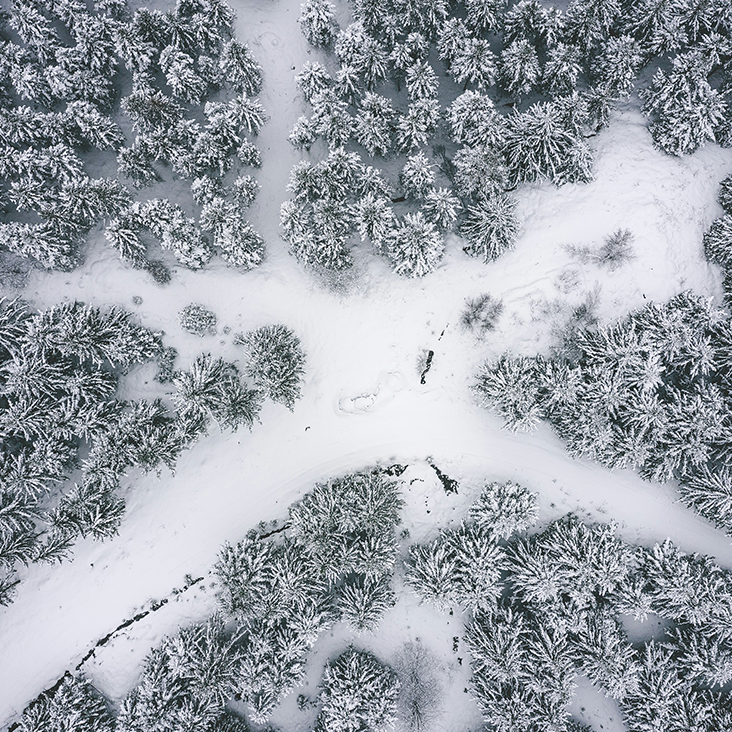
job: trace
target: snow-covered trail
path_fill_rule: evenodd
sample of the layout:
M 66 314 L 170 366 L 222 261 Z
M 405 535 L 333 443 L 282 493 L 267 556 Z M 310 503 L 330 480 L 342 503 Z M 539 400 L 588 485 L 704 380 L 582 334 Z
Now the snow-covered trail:
M 591 141 L 597 153 L 596 181 L 587 186 L 528 186 L 517 192 L 525 231 L 515 250 L 489 266 L 465 256 L 457 239 L 450 242 L 442 267 L 422 281 L 406 281 L 393 276 L 386 263 L 364 250 L 357 253 L 354 273 L 327 287 L 296 264 L 277 235 L 277 217 L 290 167 L 297 158 L 284 139 L 303 109 L 291 76 L 318 53 L 308 49 L 297 28 L 298 0 L 238 1 L 239 35 L 251 43 L 266 72 L 262 100 L 272 117 L 257 141 L 263 150 L 262 191 L 251 218 L 267 240 L 268 260 L 258 270 L 243 274 L 215 264 L 203 273 L 176 270 L 170 285 L 159 289 L 146 273 L 126 268 L 100 239 L 79 271 L 35 276 L 23 296 L 39 307 L 67 298 L 124 306 L 136 312 L 146 326 L 166 330 L 166 342 L 180 350 L 180 368 L 205 349 L 232 360 L 242 356 L 231 340 L 234 333 L 281 321 L 299 334 L 308 357 L 304 395 L 293 411 L 267 404 L 253 433 L 221 434 L 215 429 L 180 460 L 176 474 L 131 476 L 127 493 L 128 511 L 118 537 L 103 544 L 81 542 L 72 561 L 57 567 L 32 566 L 13 606 L 0 610 L 0 726 L 12 721 L 28 701 L 75 664 L 96 641 L 151 600 L 184 584 L 184 575 L 205 575 L 223 541 L 236 541 L 260 521 L 284 518 L 289 504 L 319 480 L 374 463 L 431 459 L 462 486 L 459 496 L 445 496 L 435 482 L 406 517 L 413 538 L 421 539 L 460 515 L 485 479 L 514 479 L 540 492 L 544 522 L 571 510 L 596 520 L 616 520 L 625 539 L 649 543 L 670 536 L 685 550 L 703 552 L 732 568 L 730 540 L 675 502 L 673 489 L 645 483 L 628 471 L 612 473 L 600 466 L 568 457 L 561 442 L 545 426 L 530 436 L 503 432 L 499 420 L 473 404 L 468 384 L 481 360 L 507 350 L 530 353 L 548 348 L 553 324 L 568 308 L 599 287 L 598 316 L 606 322 L 651 299 L 663 300 L 688 287 L 702 294 L 720 295 L 719 276 L 702 259 L 701 233 L 720 210 L 714 201 L 718 182 L 732 170 L 732 152 L 711 146 L 686 159 L 673 159 L 654 150 L 640 114 L 630 105 L 616 115 L 610 128 Z M 133 683 L 140 658 L 164 634 L 214 608 L 208 581 L 178 602 L 169 603 L 105 651 L 104 661 L 87 669 L 100 688 L 117 698 Z M 595 245 L 619 226 L 635 232 L 637 259 L 613 273 L 573 261 L 565 245 Z M 459 329 L 457 320 L 465 299 L 486 292 L 504 300 L 505 311 L 497 329 L 481 343 Z M 219 315 L 220 336 L 201 339 L 180 332 L 175 314 L 190 302 L 201 302 Z M 148 367 L 131 374 L 125 390 L 136 397 L 160 394 Z M 436 352 L 424 386 L 420 385 L 417 361 L 426 348 Z

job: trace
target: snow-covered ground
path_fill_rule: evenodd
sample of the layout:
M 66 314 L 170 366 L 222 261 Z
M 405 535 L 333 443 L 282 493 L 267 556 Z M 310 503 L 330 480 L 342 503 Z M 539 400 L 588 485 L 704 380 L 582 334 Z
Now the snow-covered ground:
M 614 115 L 611 127 L 590 141 L 596 153 L 596 182 L 582 186 L 525 185 L 517 193 L 524 231 L 516 249 L 489 266 L 464 255 L 457 239 L 450 241 L 442 267 L 422 280 L 404 280 L 391 273 L 386 262 L 361 248 L 353 271 L 336 282 L 319 280 L 296 264 L 277 235 L 278 214 L 290 168 L 298 158 L 285 137 L 304 109 L 293 81 L 294 72 L 315 55 L 298 32 L 298 0 L 244 1 L 236 2 L 239 37 L 250 42 L 266 73 L 262 100 L 272 118 L 257 142 L 263 150 L 262 191 L 250 218 L 267 239 L 268 259 L 259 269 L 242 275 L 217 263 L 200 273 L 177 269 L 169 286 L 159 288 L 146 273 L 125 267 L 101 240 L 91 245 L 85 265 L 71 274 L 34 274 L 23 296 L 38 308 L 65 298 L 123 306 L 136 312 L 145 326 L 166 331 L 165 342 L 179 349 L 181 368 L 203 350 L 235 360 L 242 355 L 232 336 L 267 323 L 282 322 L 296 331 L 308 356 L 304 393 L 293 412 L 268 403 L 252 433 L 211 433 L 180 459 L 175 475 L 132 475 L 127 483 L 127 514 L 117 538 L 104 543 L 80 542 L 71 563 L 30 568 L 13 605 L 0 611 L 0 725 L 11 723 L 27 702 L 77 663 L 94 643 L 127 618 L 184 584 L 186 575 L 207 578 L 118 635 L 81 668 L 97 686 L 115 701 L 129 691 L 146 651 L 181 624 L 202 619 L 216 607 L 208 571 L 223 540 L 236 541 L 259 522 L 286 518 L 287 506 L 320 480 L 379 462 L 412 464 L 405 524 L 414 540 L 425 538 L 461 516 L 486 479 L 513 479 L 539 492 L 543 523 L 572 510 L 593 520 L 618 522 L 622 538 L 647 544 L 670 537 L 685 550 L 711 554 L 723 566 L 732 567 L 730 539 L 675 502 L 674 488 L 646 483 L 629 471 L 612 472 L 595 464 L 571 459 L 558 438 L 544 425 L 531 435 L 507 433 L 498 419 L 474 404 L 469 384 L 481 360 L 508 350 L 521 354 L 547 351 L 553 333 L 575 304 L 595 295 L 599 319 L 606 323 L 651 300 L 663 300 L 684 289 L 719 297 L 719 274 L 703 260 L 701 233 L 720 212 L 715 200 L 718 182 L 732 170 L 732 151 L 709 146 L 689 158 L 675 159 L 654 150 L 640 114 L 631 103 Z M 443 661 L 449 693 L 442 730 L 460 730 L 479 725 L 478 712 L 462 691 L 469 675 L 467 653 L 452 654 L 452 637 L 461 635 L 460 618 L 435 614 L 408 597 L 389 615 L 377 636 L 358 639 L 388 661 L 403 642 L 420 636 Z M 634 232 L 636 258 L 613 273 L 574 260 L 566 246 L 597 245 L 619 226 Z M 457 321 L 465 299 L 483 293 L 502 299 L 506 307 L 496 329 L 483 342 L 461 330 Z M 219 335 L 200 338 L 183 333 L 176 323 L 176 312 L 195 301 L 218 313 Z M 599 729 L 623 729 L 609 702 L 587 691 L 574 711 Z M 150 366 L 130 374 L 125 387 L 129 395 L 149 397 L 161 393 Z M 446 495 L 426 462 L 427 457 L 461 485 L 459 495 Z M 424 386 L 419 383 L 419 361 L 427 349 L 435 352 Z M 319 644 L 314 668 L 343 635 Z

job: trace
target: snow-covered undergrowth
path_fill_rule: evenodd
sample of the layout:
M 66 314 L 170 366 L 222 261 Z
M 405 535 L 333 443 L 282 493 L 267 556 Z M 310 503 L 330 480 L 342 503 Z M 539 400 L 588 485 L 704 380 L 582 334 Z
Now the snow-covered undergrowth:
M 28 569 L 14 605 L 0 611 L 0 723 L 12 722 L 31 698 L 77 664 L 96 642 L 129 617 L 186 584 L 186 575 L 205 576 L 224 540 L 237 542 L 260 521 L 285 518 L 286 507 L 318 481 L 381 461 L 410 463 L 427 458 L 460 483 L 458 496 L 446 495 L 431 469 L 421 463 L 406 494 L 405 524 L 414 541 L 425 541 L 461 518 L 487 478 L 512 479 L 537 491 L 545 522 L 571 511 L 594 521 L 616 519 L 621 538 L 648 546 L 669 536 L 685 551 L 710 554 L 723 566 L 732 566 L 729 539 L 679 504 L 671 487 L 645 482 L 627 470 L 609 470 L 571 457 L 546 427 L 529 436 L 501 432 L 500 421 L 475 405 L 469 387 L 480 363 L 509 349 L 513 354 L 547 354 L 557 331 L 587 315 L 609 324 L 651 300 L 662 302 L 685 289 L 721 300 L 721 274 L 703 260 L 702 235 L 721 210 L 715 200 L 718 184 L 732 168 L 732 152 L 710 145 L 687 157 L 671 158 L 655 149 L 636 100 L 620 103 L 607 128 L 588 141 L 594 157 L 594 182 L 553 188 L 548 182 L 523 185 L 514 193 L 522 229 L 514 250 L 489 265 L 465 256 L 461 239 L 447 235 L 445 255 L 435 271 L 421 280 L 404 280 L 364 247 L 353 251 L 354 267 L 342 276 L 319 279 L 301 269 L 278 236 L 278 218 L 290 170 L 300 158 L 284 140 L 306 110 L 293 78 L 306 61 L 324 57 L 308 47 L 297 24 L 299 3 L 277 0 L 271 4 L 237 2 L 236 36 L 248 42 L 265 72 L 261 100 L 272 118 L 257 136 L 262 155 L 261 193 L 249 211 L 249 219 L 267 241 L 267 258 L 258 269 L 242 274 L 214 261 L 205 273 L 193 273 L 166 259 L 174 274 L 167 288 L 158 287 L 145 272 L 124 266 L 93 229 L 85 264 L 69 274 L 32 272 L 22 296 L 39 309 L 66 299 L 131 309 L 146 328 L 165 331 L 164 340 L 178 350 L 180 368 L 187 369 L 203 349 L 234 363 L 244 354 L 233 337 L 273 322 L 286 323 L 300 339 L 308 358 L 302 397 L 292 413 L 280 404 L 265 404 L 257 430 L 226 435 L 215 428 L 179 460 L 175 474 L 132 474 L 123 484 L 128 509 L 117 537 L 103 544 L 81 541 L 71 563 Z M 384 618 L 377 637 L 365 634 L 358 642 L 386 661 L 405 641 L 423 638 L 451 681 L 446 688 L 444 729 L 463 730 L 480 724 L 478 710 L 467 702 L 468 662 L 464 646 L 454 657 L 451 643 L 463 632 L 460 618 L 439 615 L 411 597 Z M 143 657 L 167 634 L 210 615 L 216 604 L 208 577 L 114 637 L 81 667 L 106 695 L 119 702 L 137 682 Z M 612 272 L 577 254 L 587 247 L 594 252 L 618 228 L 632 231 L 634 258 Z M 466 301 L 486 294 L 504 303 L 494 328 L 479 339 L 459 325 Z M 576 717 L 621 730 L 618 711 L 581 684 L 584 696 L 573 711 Z M 217 335 L 192 336 L 179 327 L 176 313 L 197 302 L 218 315 Z M 340 654 L 351 635 L 337 632 L 315 648 L 315 660 L 304 692 L 313 696 L 325 659 Z M 153 399 L 161 393 L 151 365 L 129 376 L 122 397 Z M 286 728 L 297 701 L 293 693 L 272 720 Z M 161 194 L 184 206 L 188 193 L 174 181 Z M 433 352 L 430 368 L 420 383 L 429 351 Z

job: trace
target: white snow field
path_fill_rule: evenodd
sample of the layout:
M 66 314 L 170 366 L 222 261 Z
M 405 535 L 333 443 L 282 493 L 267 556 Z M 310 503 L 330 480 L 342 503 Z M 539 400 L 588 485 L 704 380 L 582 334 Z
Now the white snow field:
M 261 99 L 272 118 L 258 138 L 265 162 L 258 176 L 263 189 L 249 219 L 266 238 L 268 259 L 259 269 L 243 274 L 215 262 L 202 272 L 175 269 L 171 283 L 162 289 L 144 272 L 126 267 L 99 234 L 83 266 L 73 273 L 34 274 L 22 296 L 39 308 L 67 298 L 123 306 L 137 313 L 144 326 L 165 331 L 165 343 L 180 350 L 179 368 L 203 350 L 236 361 L 243 353 L 232 341 L 234 334 L 279 321 L 296 331 L 308 356 L 304 393 L 293 412 L 268 402 L 252 432 L 221 433 L 215 428 L 181 458 L 175 474 L 132 474 L 126 482 L 127 513 L 117 537 L 104 543 L 79 542 L 74 559 L 59 566 L 31 566 L 13 604 L 0 610 L 0 726 L 11 724 L 31 699 L 77 664 L 94 643 L 126 619 L 185 584 L 185 575 L 206 578 L 115 637 L 80 669 L 116 702 L 133 686 L 144 654 L 180 625 L 202 619 L 216 607 L 208 572 L 223 541 L 236 541 L 259 522 L 286 518 L 287 506 L 320 480 L 374 464 L 409 463 L 404 524 L 416 541 L 459 519 L 487 479 L 511 479 L 539 492 L 543 524 L 571 510 L 594 521 L 617 521 L 622 538 L 647 544 L 670 537 L 686 551 L 710 554 L 723 566 L 732 567 L 730 539 L 676 502 L 673 486 L 647 483 L 630 471 L 614 471 L 568 456 L 561 441 L 544 425 L 531 435 L 504 432 L 500 420 L 475 404 L 470 386 L 479 363 L 506 350 L 529 354 L 548 351 L 554 329 L 585 297 L 596 297 L 599 320 L 607 323 L 651 300 L 665 300 L 684 289 L 719 298 L 721 277 L 703 258 L 701 233 L 721 211 L 715 201 L 718 182 L 732 170 L 732 152 L 710 145 L 690 157 L 676 160 L 654 149 L 641 114 L 632 103 L 614 115 L 610 128 L 590 141 L 596 153 L 595 183 L 554 188 L 549 184 L 522 186 L 517 192 L 523 233 L 515 250 L 488 265 L 464 255 L 458 238 L 451 239 L 443 265 L 422 280 L 402 280 L 364 246 L 357 250 L 355 269 L 336 282 L 321 281 L 296 263 L 277 234 L 278 214 L 291 166 L 299 158 L 285 138 L 304 107 L 292 78 L 306 60 L 316 58 L 298 31 L 298 0 L 236 1 L 238 36 L 250 43 L 266 74 Z M 441 728 L 447 732 L 479 727 L 478 710 L 463 691 L 469 677 L 469 659 L 462 643 L 454 655 L 451 638 L 462 635 L 460 618 L 437 614 L 406 594 L 375 634 L 355 639 L 388 661 L 403 642 L 420 637 L 441 659 L 446 694 Z M 619 226 L 634 232 L 636 258 L 613 272 L 575 261 L 566 246 L 597 245 Z M 458 327 L 464 299 L 484 293 L 502 299 L 506 307 L 496 330 L 481 342 Z M 597 729 L 624 729 L 613 705 L 584 682 L 572 712 Z M 200 338 L 183 333 L 175 321 L 178 310 L 192 302 L 201 303 L 219 315 L 219 335 Z M 151 366 L 133 372 L 125 382 L 128 396 L 160 395 Z M 328 652 L 352 636 L 341 627 L 316 646 L 310 693 Z M 459 495 L 445 495 L 426 458 L 460 483 Z M 435 351 L 432 366 L 421 386 L 418 362 L 427 349 Z M 273 720 L 287 728 L 296 691 Z

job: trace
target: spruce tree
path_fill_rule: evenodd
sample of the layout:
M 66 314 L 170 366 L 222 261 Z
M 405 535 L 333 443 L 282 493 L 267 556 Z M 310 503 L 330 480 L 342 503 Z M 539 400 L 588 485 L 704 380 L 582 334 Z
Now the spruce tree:
M 305 356 L 298 338 L 292 330 L 281 324 L 264 326 L 245 335 L 239 341 L 247 350 L 249 359 L 246 368 L 247 373 L 252 377 L 257 388 L 261 390 L 265 396 L 284 405 L 292 411 L 296 400 L 300 398 L 304 371 Z

